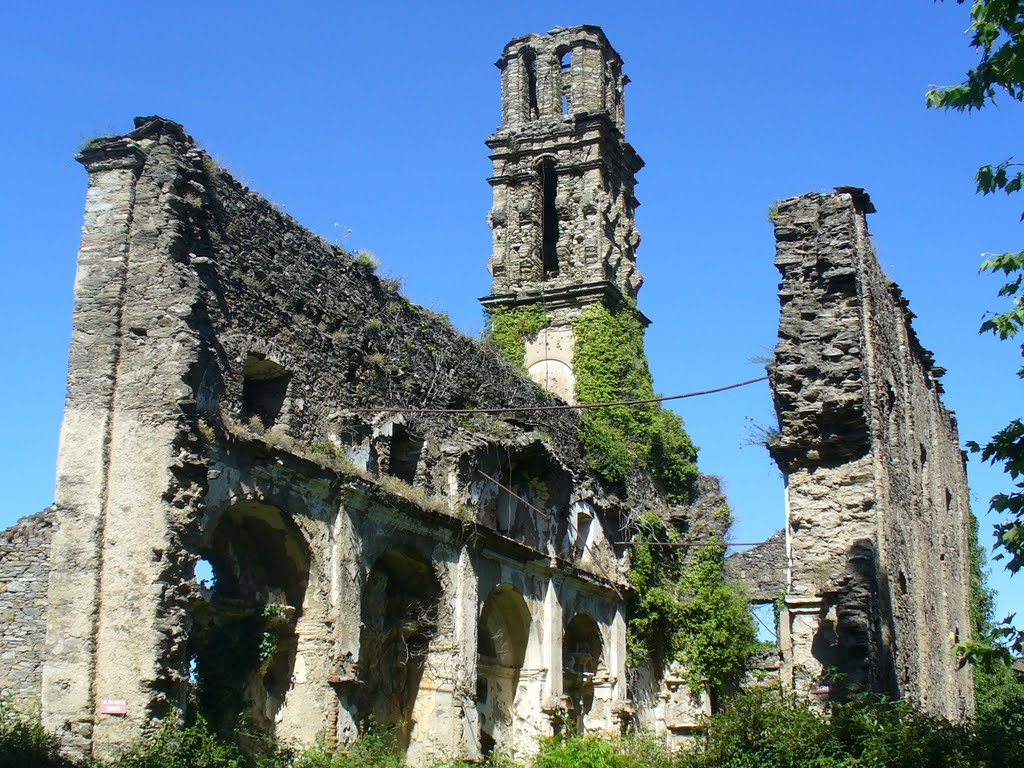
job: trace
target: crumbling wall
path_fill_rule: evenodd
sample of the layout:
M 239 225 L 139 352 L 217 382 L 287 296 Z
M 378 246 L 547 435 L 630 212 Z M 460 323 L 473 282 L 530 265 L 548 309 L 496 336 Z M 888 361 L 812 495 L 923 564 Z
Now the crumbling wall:
M 785 530 L 780 530 L 763 542 L 747 550 L 729 555 L 726 560 L 726 572 L 729 577 L 746 585 L 749 590 L 749 597 L 752 603 L 759 604 L 770 603 L 781 599 L 787 591 L 787 577 L 788 565 Z
M 47 606 L 46 593 L 50 567 L 50 544 L 57 521 L 53 508 L 49 508 L 36 514 L 22 518 L 14 525 L 0 533 L 0 702 L 23 711 L 38 706 L 40 700 L 41 672 L 44 659 Z
M 830 696 L 865 688 L 913 698 L 930 711 L 960 720 L 973 710 L 970 671 L 957 670 L 951 644 L 969 633 L 967 526 L 967 483 L 954 419 L 941 403 L 940 371 L 917 341 L 900 291 L 883 275 L 869 242 L 865 215 L 875 210 L 863 190 L 840 187 L 835 194 L 811 194 L 779 202 L 772 212 L 777 241 L 776 263 L 782 275 L 779 343 L 769 372 L 781 430 L 768 447 L 786 477 L 788 550 L 790 574 L 781 641 L 785 655 L 784 674 L 796 689 Z
M 44 721 L 73 752 L 109 756 L 155 722 L 188 706 L 190 689 L 225 728 L 243 707 L 261 727 L 290 741 L 308 742 L 321 732 L 348 739 L 374 707 L 409 715 L 409 759 L 424 760 L 441 753 L 479 757 L 481 748 L 476 709 L 477 618 L 483 601 L 478 574 L 487 560 L 539 578 L 545 594 L 540 622 L 549 641 L 536 669 L 557 669 L 562 631 L 560 608 L 582 599 L 608 644 L 602 704 L 594 727 L 612 727 L 611 705 L 624 697 L 623 549 L 611 545 L 634 501 L 603 485 L 582 462 L 576 414 L 565 411 L 527 411 L 507 417 L 444 412 L 487 405 L 534 406 L 556 402 L 487 348 L 455 331 L 442 317 L 411 304 L 367 262 L 323 241 L 216 167 L 178 125 L 159 118 L 140 118 L 132 134 L 94 141 L 79 155 L 91 178 L 78 273 L 67 405 L 59 460 L 57 504 L 63 524 L 54 542 L 43 700 Z M 359 618 L 387 551 L 413 548 L 434 568 L 439 587 L 429 643 L 402 635 L 405 650 L 429 648 L 419 670 L 416 697 L 396 707 L 355 693 L 372 675 L 374 661 L 361 651 Z M 520 732 L 552 732 L 543 702 L 562 696 L 563 679 L 551 672 L 518 710 L 530 721 Z M 230 686 L 216 686 L 217 635 L 238 632 L 237 674 Z M 201 587 L 192 574 L 199 559 L 211 563 L 216 582 Z M 228 688 L 235 699 L 224 706 L 203 693 Z M 589 519 L 587 547 L 573 526 Z

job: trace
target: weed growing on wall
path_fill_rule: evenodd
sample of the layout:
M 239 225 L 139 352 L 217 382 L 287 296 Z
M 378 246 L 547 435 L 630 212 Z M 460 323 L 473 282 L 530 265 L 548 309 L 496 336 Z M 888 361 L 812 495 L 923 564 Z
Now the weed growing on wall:
M 581 438 L 589 467 L 611 483 L 622 483 L 641 466 L 647 466 L 663 485 L 667 499 L 673 503 L 688 502 L 698 473 L 696 464 L 697 450 L 685 431 L 680 416 L 655 404 L 639 406 L 614 406 L 581 412 Z M 575 340 L 574 363 L 577 401 L 581 403 L 592 403 L 650 399 L 654 397 L 653 384 L 643 343 L 644 328 L 633 305 L 623 302 L 616 306 L 595 305 L 584 310 L 574 321 Z
M 548 318 L 543 306 L 540 302 L 488 309 L 484 332 L 486 338 L 494 343 L 503 357 L 514 365 L 522 366 L 525 358 L 525 349 L 527 338 L 534 336 L 548 326 Z
M 686 669 L 691 690 L 696 696 L 706 684 L 713 692 L 734 681 L 742 672 L 748 659 L 757 649 L 756 632 L 749 611 L 747 598 L 740 586 L 724 580 L 724 548 L 719 546 L 692 548 L 657 545 L 682 542 L 680 532 L 666 524 L 653 512 L 638 518 L 631 555 L 630 580 L 634 590 L 630 600 L 627 633 L 629 664 L 635 665 L 650 657 L 658 665 L 678 660 Z

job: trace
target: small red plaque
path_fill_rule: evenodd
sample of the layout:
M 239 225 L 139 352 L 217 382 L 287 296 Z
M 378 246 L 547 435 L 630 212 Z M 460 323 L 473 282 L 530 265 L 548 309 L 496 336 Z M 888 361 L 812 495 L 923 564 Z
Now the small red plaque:
M 808 692 L 812 695 L 827 695 L 831 693 L 832 689 L 830 685 L 824 684 L 820 684 L 812 687 Z
M 127 715 L 128 709 L 128 702 L 124 699 L 102 699 L 99 713 L 103 714 L 123 716 Z

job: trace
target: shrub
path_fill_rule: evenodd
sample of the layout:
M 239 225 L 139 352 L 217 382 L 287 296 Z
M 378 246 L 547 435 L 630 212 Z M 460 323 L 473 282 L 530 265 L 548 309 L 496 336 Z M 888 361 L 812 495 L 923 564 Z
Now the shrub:
M 211 731 L 204 720 L 200 718 L 191 726 L 182 727 L 168 720 L 152 735 L 133 746 L 116 764 L 116 768 L 256 768 L 260 763 L 247 757 L 237 745 L 224 741 Z M 269 768 L 274 764 L 268 760 L 261 762 Z
M 38 717 L 16 713 L 0 703 L 0 768 L 84 768 L 84 764 L 62 757 L 58 751 L 58 742 L 54 736 L 45 731 Z
M 373 727 L 351 744 L 334 746 L 322 741 L 301 753 L 295 762 L 295 768 L 403 768 L 404 760 L 397 742 L 397 733 L 392 729 L 385 729 Z

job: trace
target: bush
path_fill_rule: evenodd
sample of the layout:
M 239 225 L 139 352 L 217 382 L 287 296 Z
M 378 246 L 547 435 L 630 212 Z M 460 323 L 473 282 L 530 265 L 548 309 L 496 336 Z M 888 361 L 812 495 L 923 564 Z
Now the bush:
M 158 731 L 135 745 L 115 764 L 117 768 L 258 768 L 276 768 L 271 761 L 258 761 L 249 757 L 235 744 L 224 741 L 211 731 L 201 717 L 194 725 L 182 727 L 168 720 Z
M 58 751 L 58 742 L 54 736 L 45 731 L 38 717 L 20 714 L 0 704 L 0 768 L 84 768 L 84 764 L 62 757 Z
M 383 729 L 373 728 L 349 745 L 334 746 L 321 742 L 301 753 L 295 763 L 295 768 L 401 768 L 405 763 L 397 742 L 397 735 L 393 729 Z

